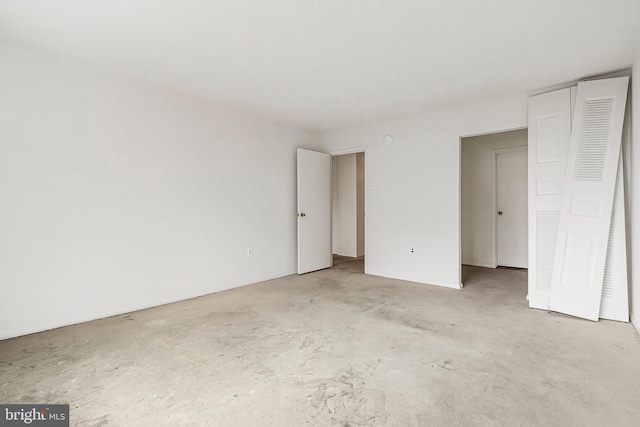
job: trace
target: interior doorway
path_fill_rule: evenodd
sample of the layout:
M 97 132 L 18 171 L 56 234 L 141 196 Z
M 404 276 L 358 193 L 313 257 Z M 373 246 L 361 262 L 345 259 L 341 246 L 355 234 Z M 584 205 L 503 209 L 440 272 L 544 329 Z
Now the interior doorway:
M 332 156 L 332 251 L 334 258 L 334 265 L 338 266 L 347 260 L 360 260 L 363 262 L 349 265 L 358 265 L 362 267 L 360 272 L 365 273 L 364 263 L 365 251 L 365 152 L 354 152 Z
M 461 138 L 460 195 L 461 264 L 489 268 L 501 266 L 520 268 L 527 268 L 528 228 L 527 193 L 528 189 L 527 160 L 528 133 L 526 128 L 518 130 Z M 465 280 L 461 272 L 461 282 Z

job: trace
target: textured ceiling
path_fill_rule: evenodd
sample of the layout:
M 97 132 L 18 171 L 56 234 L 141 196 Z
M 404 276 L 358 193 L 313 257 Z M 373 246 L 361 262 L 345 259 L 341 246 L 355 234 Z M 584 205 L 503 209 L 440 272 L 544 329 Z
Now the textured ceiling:
M 56 55 L 114 72 L 129 75 L 287 125 L 321 132 L 366 124 L 481 99 L 486 96 L 526 92 L 585 77 L 629 67 L 640 51 L 640 0 L 391 0 L 231 0 L 225 1 L 203 0 L 4 0 L 0 2 L 0 39 L 49 51 Z

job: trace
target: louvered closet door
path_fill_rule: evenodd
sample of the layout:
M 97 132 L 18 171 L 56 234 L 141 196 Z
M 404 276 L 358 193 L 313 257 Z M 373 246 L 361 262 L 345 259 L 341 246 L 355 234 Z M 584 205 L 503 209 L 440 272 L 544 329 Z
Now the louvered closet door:
M 582 82 L 578 86 L 576 104 L 563 193 L 550 296 L 550 309 L 592 320 L 598 320 L 613 200 L 620 150 L 621 137 L 628 82 L 628 77 L 621 78 Z
M 612 214 L 603 281 L 602 295 L 599 318 L 628 322 L 629 318 L 626 239 L 625 211 L 623 178 L 624 174 L 623 165 L 621 154 L 619 161 Z
M 529 251 L 528 291 L 529 307 L 548 310 L 551 284 L 562 198 L 562 192 L 565 176 L 571 129 L 571 92 L 569 88 L 532 97 L 529 99 L 528 136 L 528 213 L 529 223 L 528 238 Z

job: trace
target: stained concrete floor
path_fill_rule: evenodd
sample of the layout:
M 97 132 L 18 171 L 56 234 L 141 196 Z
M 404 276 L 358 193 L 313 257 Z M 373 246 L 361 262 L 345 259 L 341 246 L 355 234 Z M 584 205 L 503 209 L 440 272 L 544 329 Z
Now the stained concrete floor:
M 362 261 L 348 262 L 341 258 L 334 268 L 301 276 L 291 276 L 178 303 L 0 342 L 0 403 L 70 403 L 72 425 L 103 426 L 453 426 L 537 425 L 554 426 L 640 426 L 640 339 L 631 325 L 607 321 L 596 323 L 526 308 L 526 272 L 465 267 L 463 291 L 362 275 Z

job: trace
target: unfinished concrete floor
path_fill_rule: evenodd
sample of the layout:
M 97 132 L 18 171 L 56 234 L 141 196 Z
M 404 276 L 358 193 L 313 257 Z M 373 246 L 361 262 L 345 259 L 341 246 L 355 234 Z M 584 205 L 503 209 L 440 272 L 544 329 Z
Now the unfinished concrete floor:
M 640 426 L 640 339 L 631 325 L 606 321 L 596 323 L 526 308 L 526 272 L 464 267 L 465 289 L 460 291 L 360 274 L 362 261 L 340 262 L 332 269 L 300 276 L 291 276 L 165 306 L 0 342 L 0 403 L 70 403 L 72 425 L 112 426 L 333 426 L 481 426 L 485 425 Z

